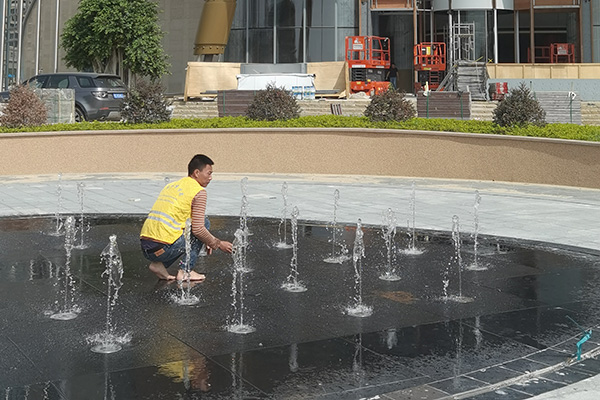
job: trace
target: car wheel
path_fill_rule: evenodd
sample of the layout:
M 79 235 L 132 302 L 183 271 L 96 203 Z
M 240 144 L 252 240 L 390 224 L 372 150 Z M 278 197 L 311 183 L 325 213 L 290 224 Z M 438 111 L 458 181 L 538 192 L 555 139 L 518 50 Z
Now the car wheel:
M 76 123 L 83 122 L 86 120 L 85 114 L 83 110 L 81 108 L 77 107 L 75 107 L 75 121 Z

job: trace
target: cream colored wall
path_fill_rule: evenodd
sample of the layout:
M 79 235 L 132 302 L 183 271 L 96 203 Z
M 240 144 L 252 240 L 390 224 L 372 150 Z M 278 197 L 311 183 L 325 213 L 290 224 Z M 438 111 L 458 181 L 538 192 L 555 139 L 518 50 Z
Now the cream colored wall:
M 4 134 L 0 135 L 0 147 L 3 151 L 0 166 L 3 175 L 28 175 L 57 173 L 140 172 L 179 171 L 194 154 L 203 153 L 214 159 L 216 172 L 251 173 L 291 173 L 402 176 L 518 182 L 600 188 L 600 143 L 550 139 L 451 133 L 353 129 L 216 129 L 212 130 L 128 131 Z
M 489 64 L 488 62 L 487 67 L 488 73 L 491 79 L 596 79 L 600 74 L 600 64 L 594 64 L 590 63 L 582 64 Z
M 334 90 L 338 93 L 342 94 L 345 96 L 348 79 L 348 69 L 345 61 L 340 61 L 336 62 L 331 62 L 307 63 L 307 74 L 315 74 L 314 85 L 317 90 Z

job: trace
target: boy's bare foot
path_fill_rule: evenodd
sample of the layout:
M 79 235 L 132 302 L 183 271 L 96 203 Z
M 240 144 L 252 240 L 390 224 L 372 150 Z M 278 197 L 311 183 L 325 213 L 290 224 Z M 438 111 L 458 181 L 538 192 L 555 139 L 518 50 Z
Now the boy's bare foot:
M 192 270 L 192 271 L 189 272 L 189 280 L 192 281 L 201 281 L 205 280 L 205 276 L 204 274 L 200 274 Z M 177 276 L 177 280 L 180 281 L 187 280 L 188 278 L 187 272 L 181 269 L 178 272 Z
M 172 275 L 169 274 L 163 263 L 157 262 L 152 262 L 149 266 L 150 271 L 152 271 L 159 279 L 166 280 L 172 280 L 176 279 L 176 277 Z

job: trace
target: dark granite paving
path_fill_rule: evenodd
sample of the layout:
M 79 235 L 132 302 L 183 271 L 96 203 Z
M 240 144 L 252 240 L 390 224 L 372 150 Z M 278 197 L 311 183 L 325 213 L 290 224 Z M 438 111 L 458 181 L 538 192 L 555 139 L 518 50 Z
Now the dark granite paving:
M 379 227 L 365 227 L 366 257 L 363 261 L 362 290 L 364 303 L 373 307 L 373 315 L 363 318 L 349 316 L 346 311 L 356 294 L 353 261 L 333 265 L 321 261 L 331 253 L 330 232 L 321 225 L 300 222 L 298 232 L 298 275 L 309 291 L 292 294 L 280 289 L 290 272 L 291 251 L 273 247 L 278 240 L 278 220 L 251 219 L 247 262 L 252 271 L 244 275 L 244 319 L 257 330 L 246 335 L 227 332 L 225 327 L 232 319 L 232 257 L 222 253 L 200 258 L 195 270 L 207 273 L 208 281 L 192 285 L 190 292 L 200 298 L 198 306 L 180 306 L 173 300 L 180 292 L 176 282 L 160 282 L 150 273 L 140 251 L 138 238 L 142 217 L 86 217 L 91 229 L 83 236 L 84 249 L 74 248 L 68 261 L 75 280 L 74 302 L 82 309 L 76 319 L 58 322 L 48 316 L 65 302 L 62 286 L 67 257 L 63 236 L 51 236 L 57 225 L 52 218 L 5 218 L 0 220 L 0 321 L 0 399 L 265 399 L 357 399 L 378 396 L 383 399 L 436 399 L 469 392 L 477 399 L 524 399 L 599 374 L 600 360 L 590 359 L 562 368 L 552 368 L 570 359 L 583 332 L 572 321 L 587 329 L 597 325 L 600 309 L 596 289 L 600 282 L 600 256 L 595 253 L 480 236 L 478 256 L 486 271 L 459 270 L 453 243 L 448 232 L 419 232 L 418 247 L 425 251 L 420 256 L 393 252 L 401 280 L 392 283 L 377 278 L 386 268 L 386 249 Z M 111 354 L 93 353 L 86 338 L 106 330 L 107 287 L 100 255 L 111 234 L 116 234 L 124 266 L 123 284 L 112 314 L 116 334 L 131 337 L 121 351 Z M 211 229 L 223 238 L 231 238 L 240 221 L 236 218 L 214 217 Z M 472 239 L 463 237 L 461 255 L 463 268 L 474 260 Z M 472 302 L 443 301 L 443 279 L 448 278 L 447 294 L 473 298 Z M 356 227 L 347 227 L 342 238 L 352 250 Z M 396 250 L 407 247 L 405 232 L 396 234 Z M 584 353 L 600 346 L 594 337 L 583 346 Z M 546 368 L 548 373 L 523 380 L 517 378 Z M 512 384 L 495 389 L 493 385 L 512 380 Z

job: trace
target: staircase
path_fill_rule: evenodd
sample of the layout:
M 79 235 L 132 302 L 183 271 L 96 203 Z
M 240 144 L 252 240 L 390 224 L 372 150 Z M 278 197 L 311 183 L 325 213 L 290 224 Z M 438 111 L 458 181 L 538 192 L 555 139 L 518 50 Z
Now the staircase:
M 331 114 L 331 104 L 341 104 L 341 115 L 348 116 L 363 116 L 366 108 L 370 102 L 370 99 L 360 99 L 338 100 L 328 100 L 323 99 L 319 100 L 299 100 L 298 103 L 301 109 L 300 116 L 309 116 L 326 115 Z
M 341 108 L 341 115 L 352 116 L 362 116 L 371 99 L 366 98 L 364 99 L 334 100 L 327 100 L 323 99 L 317 100 L 299 100 L 300 112 L 300 116 L 308 116 L 327 115 L 332 114 L 331 104 L 340 104 Z M 196 101 L 188 100 L 187 102 L 180 100 L 174 100 L 172 104 L 173 108 L 172 118 L 214 118 L 219 116 L 217 100 L 212 101 Z
M 172 118 L 215 118 L 219 116 L 218 113 L 217 102 L 216 99 L 213 101 L 192 101 L 174 100 L 172 104 L 173 110 Z
M 493 112 L 496 108 L 499 102 L 496 101 L 472 101 L 471 106 L 471 120 L 489 121 L 493 121 Z
M 371 99 L 349 99 L 347 100 L 298 100 L 301 110 L 301 116 L 318 115 L 331 115 L 331 104 L 341 104 L 342 115 L 353 116 L 362 116 Z M 178 99 L 173 101 L 173 118 L 213 118 L 218 117 L 217 101 L 183 101 Z M 600 102 L 577 101 L 577 97 L 573 103 L 573 123 L 600 126 Z M 543 107 L 547 111 L 546 122 L 570 122 L 570 114 L 568 92 L 559 92 L 558 98 L 553 101 L 551 96 Z M 471 120 L 493 121 L 493 112 L 498 105 L 498 101 L 471 101 Z M 541 104 L 543 98 L 547 97 L 544 92 L 537 92 L 536 95 Z M 416 98 L 408 94 L 406 99 L 412 102 L 416 110 Z

